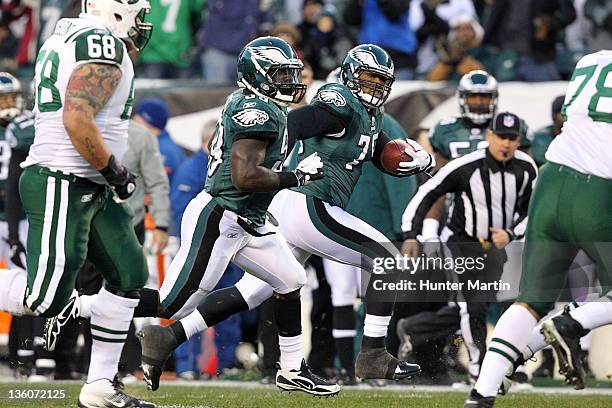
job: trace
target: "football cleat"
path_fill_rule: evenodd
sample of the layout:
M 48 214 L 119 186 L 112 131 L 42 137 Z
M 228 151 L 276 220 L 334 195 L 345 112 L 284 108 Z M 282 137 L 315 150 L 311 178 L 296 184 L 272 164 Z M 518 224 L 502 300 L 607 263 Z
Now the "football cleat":
M 78 407 L 83 408 L 115 408 L 119 407 L 124 408 L 132 408 L 136 407 L 145 408 L 155 408 L 156 404 L 140 400 L 125 393 L 119 383 L 105 379 L 101 379 L 93 382 L 84 384 L 80 392 L 78 402 Z
M 340 392 L 340 386 L 336 384 L 331 383 L 323 378 L 313 373 L 313 372 L 303 359 L 300 369 L 287 370 L 279 369 L 276 375 L 276 384 L 282 391 L 300 391 L 317 396 L 333 396 Z
M 142 353 L 141 362 L 145 381 L 148 389 L 154 391 L 158 389 L 159 385 L 159 381 L 166 361 L 173 351 L 179 344 L 173 332 L 168 326 L 163 327 L 161 326 L 151 325 L 143 328 L 138 334 L 141 344 Z
M 472 389 L 468 397 L 464 403 L 464 408 L 493 408 L 495 401 L 495 397 L 484 397 L 478 393 L 475 389 Z
M 68 302 L 58 315 L 46 319 L 43 331 L 44 344 L 44 348 L 49 351 L 54 351 L 56 346 L 59 335 L 63 327 L 76 319 L 80 316 L 80 298 L 76 289 L 72 294 Z
M 579 322 L 573 319 L 569 313 L 567 306 L 562 314 L 546 321 L 542 325 L 541 332 L 544 336 L 545 341 L 551 345 L 559 361 L 559 373 L 565 377 L 566 383 L 571 384 L 576 390 L 583 389 L 585 385 L 586 372 L 581 352 L 580 342 L 580 338 L 588 333 Z
M 356 376 L 362 379 L 379 379 L 400 380 L 411 377 L 421 372 L 420 366 L 416 364 L 412 364 L 405 361 L 399 360 L 391 355 L 384 347 L 379 348 L 374 348 L 360 351 L 356 359 L 355 366 L 355 370 Z

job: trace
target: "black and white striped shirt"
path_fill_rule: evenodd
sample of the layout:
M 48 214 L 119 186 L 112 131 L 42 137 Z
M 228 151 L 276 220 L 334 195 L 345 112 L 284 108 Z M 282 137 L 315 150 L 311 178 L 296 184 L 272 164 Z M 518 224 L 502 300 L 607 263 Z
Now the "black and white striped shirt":
M 508 231 L 512 239 L 518 239 L 524 235 L 527 219 L 528 204 L 537 176 L 537 168 L 533 160 L 525 153 L 517 150 L 513 158 L 505 163 L 497 162 L 486 148 L 477 150 L 464 156 L 451 161 L 439 170 L 434 177 L 422 184 L 404 212 L 402 220 L 402 229 L 405 239 L 414 238 L 421 233 L 424 217 L 436 200 L 447 193 L 454 193 L 454 202 L 449 227 L 454 234 L 466 235 L 472 238 L 490 240 L 491 236 L 490 228 L 499 228 Z

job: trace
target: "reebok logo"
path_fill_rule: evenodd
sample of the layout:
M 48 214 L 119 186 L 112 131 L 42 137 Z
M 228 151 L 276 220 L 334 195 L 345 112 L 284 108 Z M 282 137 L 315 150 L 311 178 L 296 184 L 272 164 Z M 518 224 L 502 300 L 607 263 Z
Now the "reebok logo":
M 83 194 L 81 198 L 81 202 L 85 203 L 90 202 L 91 202 L 93 198 L 93 194 Z

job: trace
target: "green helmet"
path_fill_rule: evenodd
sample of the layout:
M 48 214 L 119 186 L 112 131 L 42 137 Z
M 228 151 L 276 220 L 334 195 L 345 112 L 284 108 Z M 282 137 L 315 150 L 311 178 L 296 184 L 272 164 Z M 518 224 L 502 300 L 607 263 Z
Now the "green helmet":
M 238 58 L 238 85 L 248 89 L 258 95 L 267 97 L 281 104 L 297 103 L 304 97 L 306 90 L 306 85 L 302 83 L 301 74 L 303 64 L 292 47 L 286 42 L 280 38 L 268 36 L 258 38 L 248 43 L 242 50 Z
M 348 52 L 343 62 L 341 69 L 341 77 L 342 83 L 348 87 L 360 100 L 365 107 L 372 108 L 377 108 L 382 106 L 388 97 L 391 91 L 391 86 L 394 81 L 394 65 L 392 60 L 386 51 L 377 45 L 369 44 L 363 44 L 355 47 Z M 382 80 L 382 83 L 371 80 L 372 75 Z M 368 73 L 371 78 L 363 78 L 362 73 Z

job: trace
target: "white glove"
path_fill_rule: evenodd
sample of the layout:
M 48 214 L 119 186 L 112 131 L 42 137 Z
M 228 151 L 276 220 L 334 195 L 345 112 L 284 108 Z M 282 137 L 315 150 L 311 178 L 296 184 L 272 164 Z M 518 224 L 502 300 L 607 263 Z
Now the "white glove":
M 397 173 L 404 175 L 412 175 L 429 170 L 436 165 L 434 157 L 425 150 L 415 141 L 410 139 L 406 139 L 406 142 L 410 144 L 413 148 L 406 148 L 405 153 L 409 155 L 413 160 L 411 161 L 399 162 L 399 166 L 397 169 Z
M 297 179 L 298 186 L 302 186 L 310 183 L 316 180 L 323 178 L 323 165 L 322 161 L 317 152 L 315 152 L 301 161 L 293 172 Z

